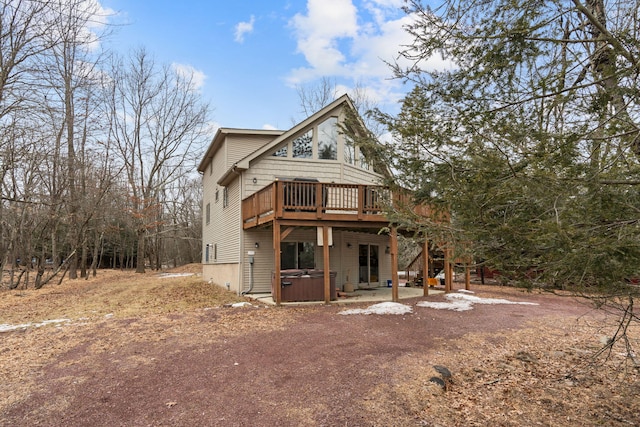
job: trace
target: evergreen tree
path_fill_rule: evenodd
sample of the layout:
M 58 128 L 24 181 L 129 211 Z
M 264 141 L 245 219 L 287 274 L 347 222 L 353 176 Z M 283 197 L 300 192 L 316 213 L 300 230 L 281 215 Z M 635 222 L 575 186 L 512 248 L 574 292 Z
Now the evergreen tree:
M 413 83 L 413 89 L 403 101 L 401 112 L 395 116 L 374 112 L 393 134 L 393 142 L 377 150 L 379 155 L 392 161 L 392 184 L 413 190 L 415 202 L 425 203 L 450 214 L 450 222 L 422 221 L 408 212 L 396 209 L 394 219 L 439 242 L 453 242 L 457 256 L 468 254 L 475 260 L 496 269 L 512 283 L 568 289 L 602 295 L 610 302 L 623 295 L 629 305 L 640 289 L 629 283 L 640 276 L 640 86 L 640 41 L 638 37 L 640 2 L 616 0 L 558 1 L 500 0 L 495 1 L 449 0 L 436 9 L 424 6 L 417 1 L 409 1 L 405 11 L 416 19 L 408 29 L 415 41 L 400 54 L 411 61 L 412 67 L 393 66 L 396 76 Z

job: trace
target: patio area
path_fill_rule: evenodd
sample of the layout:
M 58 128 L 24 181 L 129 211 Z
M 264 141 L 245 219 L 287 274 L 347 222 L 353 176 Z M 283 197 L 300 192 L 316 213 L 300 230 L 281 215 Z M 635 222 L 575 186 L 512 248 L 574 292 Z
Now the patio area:
M 333 304 L 372 303 L 392 301 L 392 287 L 376 287 L 378 288 L 359 289 L 349 293 L 339 292 L 336 300 L 329 302 Z M 399 300 L 422 297 L 425 291 L 420 287 L 412 287 L 398 286 Z M 271 293 L 265 293 L 263 294 L 247 294 L 246 296 L 259 302 L 269 305 L 276 305 Z M 324 301 L 307 301 L 303 302 L 282 302 L 281 305 L 299 305 L 324 304 Z M 443 294 L 444 290 L 429 288 L 429 295 Z

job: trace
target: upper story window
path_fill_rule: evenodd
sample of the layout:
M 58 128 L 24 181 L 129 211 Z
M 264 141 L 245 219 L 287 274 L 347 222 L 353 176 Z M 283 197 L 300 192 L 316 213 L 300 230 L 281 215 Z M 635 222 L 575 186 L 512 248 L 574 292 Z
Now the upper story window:
M 294 158 L 312 158 L 313 150 L 313 131 L 309 130 L 304 134 L 296 138 L 292 143 L 292 153 Z
M 337 160 L 338 146 L 337 117 L 331 117 L 318 125 L 318 158 L 320 159 Z
M 215 202 L 217 203 L 219 199 L 219 191 L 216 187 L 215 196 Z
M 344 162 L 348 164 L 355 165 L 356 163 L 356 147 L 354 142 L 351 138 L 345 137 L 344 152 Z
M 278 157 L 287 157 L 288 151 L 288 146 L 284 146 L 282 147 L 273 153 L 273 156 Z
M 206 224 L 208 225 L 210 222 L 210 213 L 211 215 L 210 203 L 207 203 L 206 206 Z
M 223 208 L 225 208 L 228 206 L 229 202 L 228 187 L 224 187 L 223 190 Z

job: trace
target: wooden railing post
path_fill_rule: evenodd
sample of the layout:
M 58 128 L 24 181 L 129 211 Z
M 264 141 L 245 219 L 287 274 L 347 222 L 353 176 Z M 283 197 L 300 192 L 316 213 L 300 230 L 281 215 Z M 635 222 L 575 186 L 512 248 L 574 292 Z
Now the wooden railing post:
M 314 187 L 315 193 L 315 201 L 316 215 L 318 219 L 322 218 L 323 208 L 323 184 L 321 183 L 316 183 Z
M 358 185 L 358 211 L 357 215 L 359 220 L 363 219 L 364 211 L 364 206 L 365 198 L 364 194 L 365 190 L 365 186 L 361 185 Z
M 284 184 L 280 181 L 273 181 L 273 195 L 274 199 L 273 202 L 273 206 L 276 218 L 282 218 L 283 214 L 284 192 Z

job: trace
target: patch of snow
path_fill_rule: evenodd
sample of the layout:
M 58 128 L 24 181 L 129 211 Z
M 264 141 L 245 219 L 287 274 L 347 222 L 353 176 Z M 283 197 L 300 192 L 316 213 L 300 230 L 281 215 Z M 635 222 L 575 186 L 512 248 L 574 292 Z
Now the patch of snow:
M 462 289 L 461 289 L 456 292 L 462 293 L 473 294 L 474 292 L 470 290 Z
M 537 303 L 525 302 L 516 302 L 504 299 L 482 298 L 464 293 L 458 293 L 445 294 L 446 299 L 451 300 L 448 302 L 440 302 L 422 301 L 417 303 L 416 306 L 438 309 L 446 309 L 456 311 L 465 311 L 473 309 L 473 304 L 487 304 L 491 305 L 500 304 L 539 305 Z
M 252 304 L 248 302 L 239 302 L 231 305 L 232 308 L 239 308 L 248 306 L 252 306 Z
M 115 315 L 112 313 L 108 313 L 110 314 L 107 314 L 103 317 L 107 318 L 111 318 Z
M 420 307 L 424 307 L 436 309 L 446 309 L 454 311 L 467 311 L 473 309 L 473 304 L 468 301 L 459 300 L 461 301 L 443 302 L 438 302 L 422 301 L 417 303 L 416 306 Z
M 183 277 L 196 275 L 196 273 L 160 273 L 159 276 L 161 278 L 168 278 Z
M 345 310 L 338 313 L 342 315 L 361 314 L 369 315 L 370 314 L 391 314 L 400 315 L 410 313 L 412 313 L 412 307 L 403 304 L 392 302 L 384 302 L 382 303 L 375 304 L 365 309 L 355 309 Z
M 54 319 L 36 323 L 28 323 L 15 325 L 7 324 L 0 324 L 0 332 L 5 332 L 17 330 L 24 329 L 31 327 L 35 327 L 38 328 L 50 324 L 54 324 L 70 322 L 70 319 Z
M 447 294 L 446 298 L 453 299 L 457 299 L 469 301 L 475 304 L 509 304 L 532 305 L 538 305 L 537 303 L 525 302 L 515 302 L 508 300 L 504 299 L 482 298 L 470 295 L 463 294 L 457 293 L 450 293 L 452 294 Z

